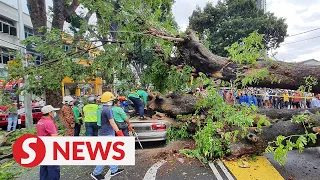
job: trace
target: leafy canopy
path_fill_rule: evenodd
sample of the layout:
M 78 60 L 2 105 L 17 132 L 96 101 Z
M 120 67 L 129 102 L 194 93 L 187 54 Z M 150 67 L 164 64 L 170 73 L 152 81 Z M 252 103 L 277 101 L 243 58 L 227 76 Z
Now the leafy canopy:
M 256 0 L 227 0 L 223 2 L 219 1 L 215 7 L 212 3 L 208 3 L 203 10 L 198 7 L 189 18 L 189 28 L 190 28 L 199 32 L 201 38 L 205 33 L 210 44 L 210 50 L 217 55 L 226 56 L 227 53 L 224 48 L 248 36 L 257 29 L 259 34 L 264 34 L 264 39 L 263 43 L 267 49 L 279 47 L 279 44 L 284 41 L 284 39 L 287 33 L 287 25 L 284 18 L 277 18 L 274 14 L 269 12 L 265 13 L 261 10 L 257 8 Z

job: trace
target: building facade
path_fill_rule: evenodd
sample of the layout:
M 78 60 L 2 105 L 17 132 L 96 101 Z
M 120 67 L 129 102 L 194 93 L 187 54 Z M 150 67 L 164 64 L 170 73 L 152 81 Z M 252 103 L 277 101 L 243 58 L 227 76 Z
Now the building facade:
M 9 62 L 14 58 L 16 51 L 23 47 L 20 43 L 21 39 L 19 36 L 19 22 L 18 9 L 1 1 L 0 0 L 0 72 L 0 87 L 10 84 L 4 80 L 6 76 L 6 71 L 1 71 L 9 65 L 13 61 Z M 33 28 L 30 16 L 26 13 L 23 13 L 24 33 L 25 38 L 33 35 Z M 88 84 L 92 86 L 91 94 L 102 94 L 102 79 L 97 78 L 88 82 Z M 62 90 L 63 94 L 70 95 L 74 95 L 74 92 L 70 92 L 67 85 L 72 86 L 79 84 L 86 84 L 82 82 L 72 82 L 67 76 L 62 82 Z M 28 62 L 32 65 L 40 65 L 45 59 L 38 53 L 32 50 L 32 47 L 26 47 L 25 49 L 26 54 L 37 58 L 35 62 Z M 89 51 L 89 56 L 88 60 L 93 60 L 96 55 L 96 53 L 92 51 Z M 86 66 L 87 60 L 75 60 L 80 64 Z M 67 51 L 71 49 L 67 41 L 63 50 Z M 76 87 L 77 96 L 82 88 Z M 50 28 L 52 23 L 47 22 L 47 26 Z
M 257 0 L 257 6 L 258 8 L 264 10 L 262 11 L 266 12 L 266 0 Z
M 19 24 L 18 9 L 1 1 L 0 2 L 0 68 L 3 68 L 7 66 L 8 62 L 14 58 L 15 51 L 19 49 L 21 47 L 20 40 L 21 42 L 21 37 L 19 37 Z M 33 35 L 33 28 L 32 23 L 30 17 L 27 13 L 23 13 L 23 18 L 22 16 L 24 26 L 24 30 L 23 28 L 25 38 L 26 38 Z M 37 57 L 37 60 L 40 64 L 41 58 L 42 57 L 35 52 L 30 49 L 26 49 L 26 53 Z M 50 27 L 51 25 L 48 21 L 48 26 Z

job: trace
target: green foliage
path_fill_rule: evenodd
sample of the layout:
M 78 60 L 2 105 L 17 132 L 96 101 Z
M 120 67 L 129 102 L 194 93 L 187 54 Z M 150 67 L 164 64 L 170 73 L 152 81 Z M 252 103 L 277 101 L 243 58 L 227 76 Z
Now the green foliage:
M 236 42 L 232 44 L 232 45 L 225 48 L 225 50 L 227 50 L 231 57 L 229 57 L 232 61 L 237 63 L 241 65 L 244 64 L 249 64 L 254 65 L 256 64 L 256 60 L 261 57 L 265 57 L 265 55 L 261 53 L 264 51 L 264 46 L 262 42 L 264 35 L 260 34 L 256 31 L 252 33 L 247 37 L 243 39 L 241 43 Z
M 234 43 L 249 36 L 249 34 L 257 30 L 261 34 L 265 34 L 263 44 L 267 49 L 279 47 L 279 44 L 284 41 L 284 39 L 287 33 L 287 25 L 284 18 L 277 18 L 274 14 L 269 12 L 265 13 L 261 10 L 257 8 L 256 0 L 228 0 L 226 1 L 219 1 L 214 7 L 213 3 L 208 3 L 203 9 L 197 8 L 193 13 L 189 19 L 189 28 L 190 28 L 200 33 L 200 37 L 208 31 L 210 32 L 208 39 L 210 42 L 210 50 L 215 54 L 226 57 L 227 53 L 224 48 L 230 46 Z
M 25 129 L 18 129 L 9 135 L 8 138 L 7 142 L 10 142 L 8 143 L 13 144 L 16 140 L 17 139 L 21 136 L 25 134 L 36 134 L 36 129 L 34 128 L 29 130 Z
M 14 179 L 15 175 L 15 173 L 11 171 L 5 170 L 1 170 L 0 173 L 0 179 L 3 180 L 10 180 Z
M 210 159 L 212 159 L 216 157 L 221 157 L 224 155 L 225 151 L 225 146 L 224 146 L 222 141 L 215 136 L 216 134 L 215 128 L 216 130 L 216 128 L 212 120 L 207 120 L 207 124 L 196 133 L 193 138 L 195 139 L 196 143 L 196 149 L 193 150 L 187 149 L 180 150 L 180 152 L 185 154 L 189 157 L 193 158 L 197 158 L 202 162 L 206 162 Z
M 263 80 L 268 76 L 269 72 L 270 71 L 266 68 L 261 68 L 263 69 L 256 70 L 252 70 L 249 74 L 243 75 L 244 74 L 238 75 L 238 77 L 235 81 L 235 85 L 237 86 L 240 82 L 241 81 L 241 85 L 243 89 L 249 85 L 258 84 L 259 82 L 259 81 Z
M 185 65 L 181 72 L 179 72 L 176 66 L 174 66 L 168 67 L 167 63 L 158 60 L 153 63 L 152 68 L 147 71 L 142 78 L 143 85 L 144 84 L 152 83 L 154 87 L 154 91 L 155 90 L 162 92 L 166 92 L 168 90 L 178 91 L 182 90 L 185 86 L 186 83 L 190 81 L 191 73 L 191 67 Z
M 199 120 L 199 129 L 193 137 L 196 143 L 196 149 L 192 150 L 181 150 L 181 152 L 186 154 L 189 157 L 194 157 L 198 159 L 203 162 L 207 162 L 207 160 L 219 157 L 222 157 L 230 152 L 229 147 L 230 143 L 235 141 L 240 138 L 244 138 L 247 133 L 247 128 L 253 126 L 253 122 L 257 117 L 257 108 L 253 106 L 252 107 L 242 106 L 235 106 L 225 103 L 222 98 L 219 94 L 219 89 L 210 86 L 206 89 L 208 94 L 203 99 L 199 100 L 196 106 L 199 112 L 203 109 L 207 109 L 208 115 L 207 113 L 206 125 L 202 127 Z M 265 116 L 260 116 L 258 124 L 258 128 L 261 128 L 263 124 L 266 126 L 270 125 Z M 200 81 L 207 85 L 211 85 L 214 84 L 213 80 L 206 78 L 200 76 Z M 230 132 L 220 133 L 215 132 L 219 129 L 221 130 L 229 127 L 237 128 L 240 130 L 235 130 Z
M 280 165 L 284 165 L 286 162 L 287 153 L 295 148 L 299 150 L 300 153 L 303 152 L 304 148 L 309 142 L 314 143 L 316 143 L 317 135 L 313 133 L 309 133 L 306 128 L 305 124 L 305 121 L 309 119 L 309 116 L 305 114 L 299 114 L 301 115 L 294 116 L 293 115 L 292 122 L 297 123 L 302 123 L 305 129 L 305 134 L 301 135 L 292 135 L 287 137 L 283 136 L 278 136 L 276 140 L 277 141 L 268 142 L 268 146 L 264 152 L 269 153 L 273 152 L 274 154 L 274 158 Z
M 46 60 L 41 66 L 30 66 L 29 68 L 15 67 L 11 69 L 10 78 L 14 79 L 28 75 L 28 81 L 29 85 L 25 88 L 29 91 L 35 94 L 41 94 L 47 89 L 56 91 L 61 89 L 61 80 L 66 77 L 70 77 L 75 82 L 86 82 L 94 78 L 103 78 L 108 84 L 113 83 L 114 79 L 124 82 L 129 82 L 129 86 L 119 85 L 117 90 L 125 91 L 130 88 L 132 84 L 136 84 L 134 70 L 139 77 L 145 72 L 151 71 L 153 62 L 157 60 L 154 48 L 157 45 L 161 46 L 162 54 L 161 60 L 165 60 L 171 55 L 172 51 L 173 43 L 149 36 L 148 33 L 150 27 L 171 34 L 178 34 L 178 29 L 177 24 L 173 17 L 171 8 L 174 2 L 173 0 L 155 0 L 149 1 L 145 0 L 129 1 L 100 1 L 84 0 L 80 2 L 83 7 L 88 9 L 90 13 L 97 13 L 97 22 L 94 24 L 89 24 L 85 19 L 86 14 L 82 13 L 77 15 L 73 15 L 66 20 L 71 23 L 71 29 L 74 33 L 72 37 L 56 29 L 41 28 L 42 36 L 34 36 L 28 38 L 22 43 L 27 46 L 32 45 L 37 52 Z M 88 66 L 77 64 L 80 60 L 84 61 L 88 60 Z M 121 43 L 109 43 L 104 41 L 111 38 Z M 25 62 L 24 55 L 17 58 L 18 62 Z M 69 45 L 69 50 L 65 52 L 63 48 L 65 44 Z M 36 57 L 31 57 L 31 62 L 35 61 Z M 93 55 L 95 61 L 89 62 Z M 68 42 L 63 41 L 62 38 L 67 38 Z M 35 78 L 37 76 L 41 77 L 40 81 Z
M 268 59 L 266 55 L 265 54 L 266 51 L 262 42 L 264 36 L 255 31 L 249 35 L 249 37 L 243 39 L 241 43 L 236 42 L 229 47 L 225 48 L 231 56 L 230 59 L 235 62 L 241 65 L 246 64 L 253 66 L 257 63 L 257 59 L 263 57 L 264 59 Z M 260 80 L 264 80 L 269 74 L 269 72 L 268 68 L 263 68 L 261 69 L 254 69 L 245 74 L 237 74 L 237 78 L 234 82 L 234 83 L 236 87 L 241 86 L 244 88 L 248 85 L 258 84 Z
M 312 87 L 317 85 L 318 83 L 316 78 L 312 76 L 307 76 L 309 77 L 304 77 L 305 81 L 305 85 L 301 85 L 298 89 L 297 91 L 301 93 L 307 92 L 311 92 L 312 91 Z
M 189 126 L 189 122 L 188 124 L 187 122 L 185 123 L 180 127 L 182 128 L 177 129 L 173 127 L 170 127 L 168 131 L 167 132 L 167 140 L 168 142 L 172 140 L 185 139 L 190 138 L 191 136 L 187 130 Z
M 263 124 L 265 126 L 269 126 L 272 124 L 267 120 L 265 115 L 263 115 L 259 117 L 259 121 L 257 123 L 257 128 L 260 129 L 261 129 Z

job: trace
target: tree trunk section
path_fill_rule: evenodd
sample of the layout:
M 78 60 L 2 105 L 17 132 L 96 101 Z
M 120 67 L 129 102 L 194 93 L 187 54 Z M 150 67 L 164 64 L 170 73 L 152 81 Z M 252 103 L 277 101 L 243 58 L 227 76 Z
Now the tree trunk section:
M 47 89 L 45 90 L 46 96 L 46 104 L 48 105 L 52 105 L 54 107 L 61 107 L 62 103 L 62 96 L 61 92 L 56 90 L 52 91 L 52 90 Z
M 298 115 L 302 113 L 310 113 L 317 114 L 315 113 L 320 112 L 320 108 L 314 108 L 310 109 L 261 109 L 259 110 L 259 114 L 261 114 L 265 115 L 271 119 L 277 119 L 286 120 L 290 120 L 293 116 Z
M 35 35 L 38 35 L 39 33 L 39 28 L 41 28 L 43 26 L 47 26 L 47 22 L 46 7 L 45 0 L 27 0 L 27 5 L 29 12 L 31 20 L 33 27 L 33 31 Z
M 294 123 L 290 121 L 282 121 L 282 120 L 276 122 L 270 126 L 266 127 L 262 127 L 262 131 L 261 134 L 257 133 L 254 128 L 249 128 L 248 131 L 247 137 L 234 143 L 231 143 L 230 148 L 232 156 L 238 157 L 246 154 L 263 153 L 268 145 L 268 141 L 269 142 L 275 141 L 278 136 L 280 135 L 284 136 L 297 135 L 301 135 L 305 134 L 305 130 L 302 124 L 300 123 Z M 316 118 L 316 119 L 312 120 L 314 126 L 320 126 L 320 116 L 315 114 Z M 314 144 L 308 144 L 307 147 L 316 146 L 320 146 L 320 138 L 318 134 L 317 142 Z M 308 129 L 309 132 L 313 132 L 312 129 Z M 294 140 L 294 138 L 291 139 Z
M 256 65 L 252 67 L 249 65 L 239 65 L 231 61 L 227 58 L 218 56 L 212 53 L 202 44 L 198 40 L 193 32 L 187 32 L 185 37 L 183 41 L 177 41 L 177 45 L 180 55 L 179 59 L 173 59 L 172 63 L 176 65 L 184 64 L 192 66 L 196 68 L 198 72 L 202 72 L 209 76 L 221 79 L 226 81 L 235 80 L 237 77 L 238 72 L 244 76 L 245 76 L 256 70 L 267 68 L 269 72 L 268 76 L 264 79 L 260 80 L 258 84 L 254 84 L 251 86 L 255 86 L 271 88 L 294 89 L 298 89 L 301 85 L 305 85 L 305 78 L 309 76 L 313 76 L 317 81 L 320 85 L 320 66 L 310 65 L 306 65 L 299 63 L 289 63 L 285 62 L 273 61 L 258 60 Z M 313 92 L 318 93 L 320 92 L 320 86 L 318 85 L 313 87 Z
M 157 92 L 153 92 L 155 93 L 149 93 L 148 96 L 148 108 L 151 110 L 165 113 L 169 115 L 174 117 L 178 115 L 190 114 L 195 112 L 195 105 L 197 101 L 197 97 L 191 94 L 178 94 L 174 93 L 164 96 Z

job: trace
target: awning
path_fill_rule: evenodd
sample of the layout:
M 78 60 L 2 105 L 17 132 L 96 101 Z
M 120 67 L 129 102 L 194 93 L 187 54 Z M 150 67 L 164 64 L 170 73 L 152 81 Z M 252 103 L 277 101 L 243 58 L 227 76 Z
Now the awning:
M 18 79 L 20 80 L 14 80 L 10 81 L 6 84 L 5 89 L 6 90 L 10 91 L 16 88 L 20 87 L 20 84 L 23 83 L 23 78 Z

